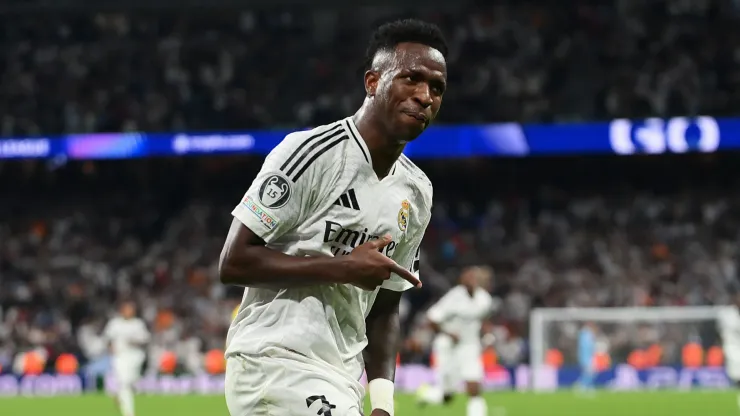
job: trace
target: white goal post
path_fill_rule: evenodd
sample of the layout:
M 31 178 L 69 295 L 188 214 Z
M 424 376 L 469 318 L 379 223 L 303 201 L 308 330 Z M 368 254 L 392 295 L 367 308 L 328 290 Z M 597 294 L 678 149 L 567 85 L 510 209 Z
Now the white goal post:
M 631 324 L 694 323 L 700 321 L 711 321 L 716 322 L 720 314 L 728 309 L 728 306 L 700 306 L 696 307 L 628 307 L 606 308 L 537 308 L 530 313 L 529 329 L 531 379 L 531 387 L 537 389 L 543 385 L 540 379 L 549 369 L 546 364 L 546 354 L 549 347 L 548 330 L 552 324 L 569 322 L 578 323 L 592 322 L 598 325 L 616 324 L 618 325 Z

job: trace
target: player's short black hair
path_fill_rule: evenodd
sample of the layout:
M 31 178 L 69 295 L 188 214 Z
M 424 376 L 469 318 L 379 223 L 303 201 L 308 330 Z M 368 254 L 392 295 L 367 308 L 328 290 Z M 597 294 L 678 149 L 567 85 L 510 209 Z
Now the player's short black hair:
M 376 29 L 372 36 L 366 52 L 365 61 L 365 68 L 370 69 L 374 58 L 378 51 L 394 49 L 398 44 L 406 42 L 417 43 L 425 45 L 438 50 L 446 59 L 448 54 L 448 44 L 440 28 L 436 25 L 416 19 L 404 19 L 390 22 L 383 24 Z

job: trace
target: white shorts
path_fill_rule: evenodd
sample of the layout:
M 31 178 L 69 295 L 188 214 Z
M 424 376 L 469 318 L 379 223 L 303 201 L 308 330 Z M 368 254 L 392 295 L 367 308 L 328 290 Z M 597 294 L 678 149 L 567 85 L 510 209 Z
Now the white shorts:
M 120 386 L 131 386 L 137 382 L 141 378 L 142 366 L 143 362 L 140 360 L 128 360 L 114 359 L 112 362 L 113 372 L 117 381 Z
M 482 382 L 485 374 L 481 356 L 482 349 L 479 343 L 454 344 L 443 339 L 435 340 L 433 347 L 435 363 L 435 368 L 437 376 L 438 384 L 445 392 L 456 392 L 460 387 L 462 382 Z
M 306 360 L 295 360 L 280 356 L 250 355 L 239 354 L 227 357 L 225 380 L 225 396 L 230 416 L 314 416 L 318 414 L 325 416 L 362 416 L 362 404 L 364 393 L 360 384 L 354 385 L 350 381 L 322 369 Z

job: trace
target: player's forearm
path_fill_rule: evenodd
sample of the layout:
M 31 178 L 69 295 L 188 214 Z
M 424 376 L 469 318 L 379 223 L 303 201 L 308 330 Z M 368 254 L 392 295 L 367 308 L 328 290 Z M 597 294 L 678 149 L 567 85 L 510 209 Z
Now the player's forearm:
M 238 219 L 234 218 L 220 257 L 219 268 L 219 276 L 222 283 L 226 284 L 253 287 L 265 287 L 278 289 L 299 286 L 307 286 L 320 284 L 341 283 L 342 277 L 346 277 L 348 272 L 344 265 L 343 258 L 319 257 L 303 257 L 291 256 L 266 247 L 264 241 L 244 225 Z
M 396 359 L 401 341 L 400 320 L 398 314 L 388 316 L 376 317 L 367 321 L 368 341 L 364 354 L 367 376 L 368 380 L 379 378 L 387 379 L 393 381 L 395 377 Z
M 381 378 L 393 381 L 395 377 L 396 359 L 401 342 L 400 316 L 398 307 L 400 300 L 401 293 L 381 289 L 372 310 L 366 319 L 366 327 L 368 343 L 364 351 L 365 366 L 368 380 Z
M 364 356 L 372 411 L 371 416 L 389 416 L 393 414 L 394 403 L 393 398 L 393 382 L 395 378 L 396 358 L 401 340 L 400 320 L 399 311 L 400 293 L 381 289 L 370 313 L 366 319 L 366 328 L 368 340 L 368 344 L 364 351 Z
M 221 282 L 225 284 L 253 287 L 284 288 L 289 287 L 319 285 L 324 284 L 339 283 L 343 272 L 342 262 L 337 259 L 328 257 L 301 257 L 291 256 L 263 246 L 248 246 L 242 248 L 239 253 L 227 253 L 226 249 L 222 254 L 219 266 L 219 274 Z

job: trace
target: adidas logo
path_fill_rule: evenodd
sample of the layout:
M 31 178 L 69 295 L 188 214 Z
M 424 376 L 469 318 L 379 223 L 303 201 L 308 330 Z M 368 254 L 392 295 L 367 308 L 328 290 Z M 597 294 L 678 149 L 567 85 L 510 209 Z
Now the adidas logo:
M 359 211 L 360 209 L 355 193 L 354 189 L 350 189 L 340 196 L 334 203 L 335 205 Z

